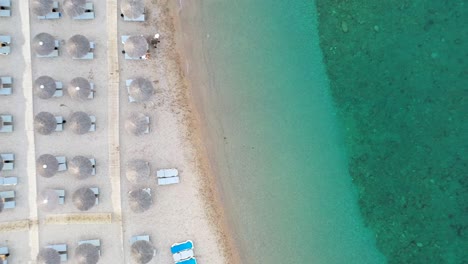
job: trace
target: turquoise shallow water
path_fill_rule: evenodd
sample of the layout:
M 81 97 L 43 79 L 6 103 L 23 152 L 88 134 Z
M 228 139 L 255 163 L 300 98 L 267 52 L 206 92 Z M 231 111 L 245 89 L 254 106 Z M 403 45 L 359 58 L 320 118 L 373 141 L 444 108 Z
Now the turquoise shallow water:
M 201 110 L 208 135 L 206 142 L 211 154 L 211 159 L 218 178 L 223 200 L 236 242 L 240 250 L 243 263 L 381 263 L 385 261 L 376 249 L 372 233 L 364 227 L 359 214 L 357 199 L 347 168 L 347 160 L 339 124 L 336 119 L 318 41 L 314 1 L 275 2 L 264 0 L 251 1 L 205 0 L 196 4 L 197 11 L 185 26 L 189 35 L 192 60 L 187 63 L 188 69 L 207 74 L 207 79 L 195 81 L 194 96 Z

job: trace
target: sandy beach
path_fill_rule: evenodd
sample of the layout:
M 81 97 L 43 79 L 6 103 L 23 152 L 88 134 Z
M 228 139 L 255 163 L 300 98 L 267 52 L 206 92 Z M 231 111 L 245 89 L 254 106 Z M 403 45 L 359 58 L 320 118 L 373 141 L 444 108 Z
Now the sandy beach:
M 203 263 L 233 263 L 222 211 L 216 193 L 216 186 L 204 156 L 198 122 L 190 101 L 187 84 L 179 64 L 181 60 L 175 43 L 173 17 L 167 1 L 146 1 L 146 21 L 142 23 L 125 22 L 119 17 L 120 1 L 94 1 L 96 18 L 90 21 L 74 21 L 66 14 L 58 20 L 38 20 L 32 12 L 26 20 L 27 12 L 18 13 L 29 9 L 27 2 L 15 7 L 10 21 L 2 19 L 2 28 L 7 28 L 16 23 L 15 27 L 24 27 L 21 31 L 13 28 L 8 32 L 15 41 L 12 54 L 1 58 L 0 75 L 12 75 L 15 79 L 15 92 L 8 98 L 0 98 L 3 106 L 1 110 L 15 116 L 15 131 L 10 135 L 0 135 L 0 153 L 12 152 L 16 154 L 17 166 L 13 172 L 7 174 L 2 171 L 1 176 L 20 175 L 19 185 L 1 189 L 17 191 L 17 208 L 0 213 L 1 233 L 0 246 L 9 246 L 11 263 L 34 263 L 38 250 L 49 244 L 64 243 L 68 245 L 68 259 L 72 261 L 78 241 L 86 239 L 101 239 L 101 253 L 100 263 L 131 263 L 130 250 L 130 238 L 135 235 L 149 235 L 157 253 L 149 263 L 173 263 L 170 247 L 173 243 L 190 239 L 194 242 L 196 259 Z M 66 86 L 74 77 L 84 77 L 94 84 L 96 92 L 94 99 L 82 103 L 72 100 L 65 92 L 65 96 L 44 100 L 32 95 L 31 84 L 41 75 L 49 75 Z M 86 180 L 77 180 L 68 171 L 57 173 L 52 179 L 36 176 L 35 159 L 46 153 L 67 157 L 68 162 L 77 154 L 96 159 L 96 175 Z M 45 111 L 68 118 L 73 112 L 82 111 L 96 116 L 96 131 L 76 136 L 65 124 L 64 131 L 45 136 L 33 132 L 32 117 L 41 111 Z M 150 59 L 133 61 L 124 59 L 120 35 L 142 35 L 149 39 L 156 33 L 161 34 L 161 42 L 156 49 L 150 48 Z M 60 41 L 59 58 L 37 58 L 33 50 L 29 55 L 30 47 L 29 41 L 40 32 L 47 32 Z M 65 48 L 68 39 L 75 34 L 83 34 L 96 45 L 93 60 L 72 60 Z M 124 81 L 141 76 L 152 82 L 155 92 L 149 100 L 143 103 L 129 103 Z M 80 187 L 99 187 L 99 204 L 84 213 L 76 209 L 71 201 L 72 193 Z M 36 194 L 47 188 L 62 189 L 66 192 L 65 204 L 51 212 L 37 208 Z M 133 184 L 126 179 L 126 163 L 133 159 L 143 159 L 149 162 L 151 169 L 151 181 Z M 150 209 L 142 213 L 133 213 L 129 207 L 127 191 L 139 188 L 151 188 L 153 203 Z M 138 137 L 127 133 L 124 122 L 131 113 L 142 113 L 150 117 L 150 133 Z M 155 172 L 162 168 L 178 168 L 181 180 L 179 184 L 168 186 L 157 186 Z M 13 69 L 7 65 L 20 58 L 25 61 Z M 69 215 L 79 215 L 81 219 L 71 223 Z M 28 133 L 34 137 L 32 141 L 23 140 Z

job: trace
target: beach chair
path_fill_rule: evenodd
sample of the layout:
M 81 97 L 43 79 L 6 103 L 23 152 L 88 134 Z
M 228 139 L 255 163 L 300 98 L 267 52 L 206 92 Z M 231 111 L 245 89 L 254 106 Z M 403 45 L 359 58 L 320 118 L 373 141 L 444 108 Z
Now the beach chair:
M 188 241 L 178 243 L 174 243 L 171 247 L 171 253 L 173 254 L 178 253 L 182 251 L 189 250 L 193 250 L 193 242 L 190 240 L 186 240 Z
M 53 96 L 54 97 L 62 97 L 63 95 L 63 83 L 59 81 L 55 81 L 56 86 L 56 90 Z
M 56 156 L 56 158 L 58 162 L 59 166 L 58 165 L 58 169 L 59 173 L 61 171 L 66 171 L 67 169 L 67 164 L 66 157 L 62 156 Z
M 128 17 L 123 14 L 120 15 L 123 16 L 124 21 L 142 22 L 146 21 L 145 20 L 145 14 L 146 10 L 144 10 L 142 15 L 141 16 L 134 19 L 132 19 Z
M 15 195 L 15 191 L 2 191 L 1 193 L 0 191 L 0 196 L 4 201 L 4 209 L 12 209 L 16 207 L 16 203 L 15 200 L 16 196 Z
M 67 244 L 54 244 L 54 245 L 50 245 L 46 246 L 46 248 L 50 248 L 54 249 L 59 253 L 61 262 L 64 262 L 68 260 Z
M 96 160 L 94 158 L 90 158 L 92 159 L 89 159 L 92 165 L 92 173 L 90 174 L 95 175 L 96 175 Z
M 159 185 L 165 185 L 176 184 L 180 182 L 180 180 L 178 174 L 178 170 L 176 169 L 161 169 L 156 172 L 156 173 L 158 184 Z
M 2 126 L 0 130 L 0 133 L 9 133 L 13 132 L 13 119 L 12 115 L 0 115 L 2 122 Z
M 0 186 L 13 186 L 17 185 L 18 182 L 17 177 L 0 177 Z
M 11 95 L 12 93 L 12 77 L 8 76 L 4 76 L 2 77 L 1 78 L 0 76 L 2 85 L 0 89 L 0 95 Z
M 192 258 L 187 259 L 177 262 L 177 264 L 197 264 L 196 258 L 192 257 Z
M 98 205 L 99 203 L 99 188 L 95 187 L 91 187 L 93 188 L 88 188 L 90 189 L 94 192 L 96 199 L 95 205 Z
M 91 126 L 89 130 L 89 132 L 93 132 L 96 131 L 96 117 L 91 115 L 89 116 L 91 121 Z
M 91 83 L 90 81 L 90 85 L 91 89 L 90 93 L 88 97 L 88 99 L 93 99 L 94 97 L 95 90 L 94 83 Z
M 85 12 L 82 14 L 78 16 L 73 17 L 73 19 L 78 20 L 88 20 L 93 19 L 95 18 L 94 9 L 93 3 L 89 2 L 87 2 L 85 6 Z
M 99 239 L 93 239 L 91 240 L 83 240 L 78 242 L 78 245 L 85 244 L 87 243 L 90 244 L 94 245 L 98 250 L 99 255 L 101 255 L 101 244 Z
M 137 241 L 142 240 L 150 242 L 150 239 L 149 235 L 140 235 L 136 236 L 132 236 L 130 240 L 131 245 L 132 244 Z
M 5 171 L 13 170 L 14 168 L 14 164 L 15 158 L 14 154 L 8 153 L 4 153 L 6 154 L 0 154 L 2 158 L 3 162 L 3 166 L 2 170 Z
M 127 91 L 130 95 L 130 91 L 129 89 L 131 82 L 132 84 L 133 79 L 127 79 L 126 81 L 126 85 Z M 132 97 L 129 95 L 128 98 L 130 103 L 137 101 Z
M 55 116 L 56 122 L 57 122 L 57 126 L 55 130 L 57 132 L 62 132 L 63 130 L 63 128 L 64 120 L 62 116 Z
M 61 189 L 56 189 L 54 190 L 58 196 L 59 200 L 59 204 L 62 205 L 64 204 L 65 200 L 65 190 Z
M 0 0 L 0 17 L 10 17 L 11 15 L 11 1 L 9 0 Z
M 9 249 L 8 247 L 0 247 L 0 260 L 4 261 L 0 263 L 7 264 L 8 264 L 8 257 L 10 256 Z
M 49 20 L 58 19 L 63 15 L 58 11 L 59 9 L 59 3 L 56 1 L 54 1 L 53 6 L 53 8 L 50 13 L 49 13 L 45 16 L 38 16 L 37 15 L 38 19 L 45 20 Z
M 194 253 L 192 249 L 188 249 L 190 250 L 186 250 L 179 252 L 173 254 L 173 259 L 175 263 L 178 263 L 184 260 L 190 259 L 194 257 Z
M 0 36 L 0 55 L 9 55 L 11 51 L 10 45 L 11 43 L 11 36 L 1 35 Z

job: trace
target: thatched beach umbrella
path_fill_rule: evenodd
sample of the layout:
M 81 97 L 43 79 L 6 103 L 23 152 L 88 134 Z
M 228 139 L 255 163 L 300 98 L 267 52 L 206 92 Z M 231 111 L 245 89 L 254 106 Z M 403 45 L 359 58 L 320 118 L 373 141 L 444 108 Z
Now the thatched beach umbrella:
M 99 260 L 99 251 L 97 247 L 89 243 L 83 243 L 77 247 L 75 253 L 76 263 L 79 264 L 96 264 Z
M 37 264 L 60 264 L 61 259 L 60 258 L 60 254 L 55 249 L 51 248 L 42 248 L 39 252 L 39 253 L 37 257 Z
M 150 194 L 146 191 L 142 189 L 137 189 L 129 192 L 129 202 L 131 210 L 136 213 L 140 213 L 145 211 L 147 210 L 151 207 L 152 203 L 152 198 Z
M 38 16 L 45 16 L 49 13 L 52 12 L 53 6 L 53 0 L 33 0 L 32 3 L 32 9 L 35 15 L 36 14 Z
M 85 11 L 86 0 L 64 0 L 63 3 L 63 7 L 65 11 L 69 16 L 74 17 L 82 15 Z
M 69 126 L 74 133 L 79 134 L 83 134 L 88 133 L 92 125 L 92 123 L 91 119 L 89 115 L 83 112 L 77 111 L 79 112 L 74 112 L 70 117 L 68 123 L 69 121 Z
M 34 121 L 34 127 L 36 132 L 43 135 L 48 135 L 55 131 L 57 127 L 57 122 L 54 115 L 48 112 L 40 112 L 35 116 Z
M 43 177 L 49 178 L 53 176 L 57 173 L 59 165 L 58 161 L 56 157 L 50 154 L 42 154 L 36 161 L 36 170 L 39 175 Z
M 142 0 L 124 0 L 121 4 L 121 12 L 127 17 L 131 19 L 135 19 L 141 16 L 144 12 L 144 1 Z
M 93 207 L 94 206 L 96 202 L 96 198 L 95 194 L 91 189 L 86 187 L 82 187 L 77 190 L 73 193 L 72 200 L 76 208 L 82 211 L 86 211 Z
M 149 129 L 149 125 L 147 121 L 147 117 L 144 114 L 140 113 L 133 113 L 126 119 L 125 124 L 126 131 L 134 135 L 138 136 L 143 134 Z
M 55 190 L 51 189 L 44 189 L 39 195 L 37 203 L 39 204 L 37 205 L 47 211 L 51 211 L 57 208 L 59 204 L 59 196 Z
M 124 49 L 127 55 L 132 58 L 139 58 L 143 56 L 147 53 L 148 49 L 148 42 L 145 37 L 141 36 L 131 36 L 125 41 L 124 45 Z
M 39 98 L 44 99 L 48 99 L 52 97 L 56 91 L 57 88 L 56 83 L 54 79 L 48 76 L 40 76 L 35 80 L 34 85 L 34 92 Z
M 90 50 L 90 43 L 88 39 L 85 36 L 81 35 L 74 35 L 68 40 L 67 45 L 67 50 L 70 55 L 75 58 L 81 58 L 87 55 Z
M 149 162 L 139 159 L 135 159 L 127 162 L 126 172 L 126 176 L 129 181 L 136 184 L 143 183 L 147 183 L 150 178 L 150 167 Z
M 129 86 L 129 95 L 133 98 L 138 102 L 145 101 L 147 100 L 151 97 L 154 92 L 152 83 L 148 80 L 144 78 L 140 77 L 136 77 L 138 78 L 133 79 Z
M 55 38 L 51 35 L 47 33 L 38 33 L 33 39 L 32 47 L 35 52 L 39 55 L 44 56 L 46 56 L 52 53 L 55 49 Z
M 83 156 L 75 156 L 69 163 L 69 169 L 70 173 L 79 179 L 84 179 L 89 177 L 92 176 L 93 169 L 93 165 L 91 161 L 87 158 Z
M 90 99 L 88 98 L 91 92 L 92 91 L 90 82 L 86 79 L 81 77 L 77 77 L 73 79 L 69 82 L 68 88 L 68 92 L 70 96 L 74 99 L 81 100 L 86 100 Z
M 145 264 L 152 260 L 152 259 L 155 254 L 155 250 L 150 242 L 143 240 L 139 240 L 134 242 L 131 246 L 131 254 L 133 258 L 137 263 L 141 264 Z

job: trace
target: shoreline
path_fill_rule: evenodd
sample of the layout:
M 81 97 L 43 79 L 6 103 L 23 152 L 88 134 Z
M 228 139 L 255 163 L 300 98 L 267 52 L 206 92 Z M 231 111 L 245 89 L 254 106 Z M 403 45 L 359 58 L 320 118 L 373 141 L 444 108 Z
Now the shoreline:
M 190 56 L 183 44 L 187 44 L 182 27 L 182 20 L 179 7 L 174 1 L 167 1 L 160 6 L 165 7 L 171 21 L 165 21 L 172 24 L 168 26 L 172 31 L 173 41 L 175 45 L 174 56 L 174 60 L 178 67 L 178 75 L 180 79 L 180 88 L 177 97 L 179 106 L 184 106 L 183 111 L 183 119 L 187 129 L 185 136 L 192 146 L 195 156 L 195 161 L 198 178 L 199 192 L 202 197 L 207 215 L 213 226 L 220 246 L 223 252 L 225 263 L 235 264 L 240 263 L 239 253 L 232 238 L 232 232 L 229 226 L 222 200 L 218 183 L 216 179 L 216 174 L 208 155 L 208 150 L 205 146 L 207 141 L 207 132 L 204 128 L 200 108 L 193 96 L 193 86 L 194 81 L 187 74 L 187 68 L 184 69 L 183 62 Z

